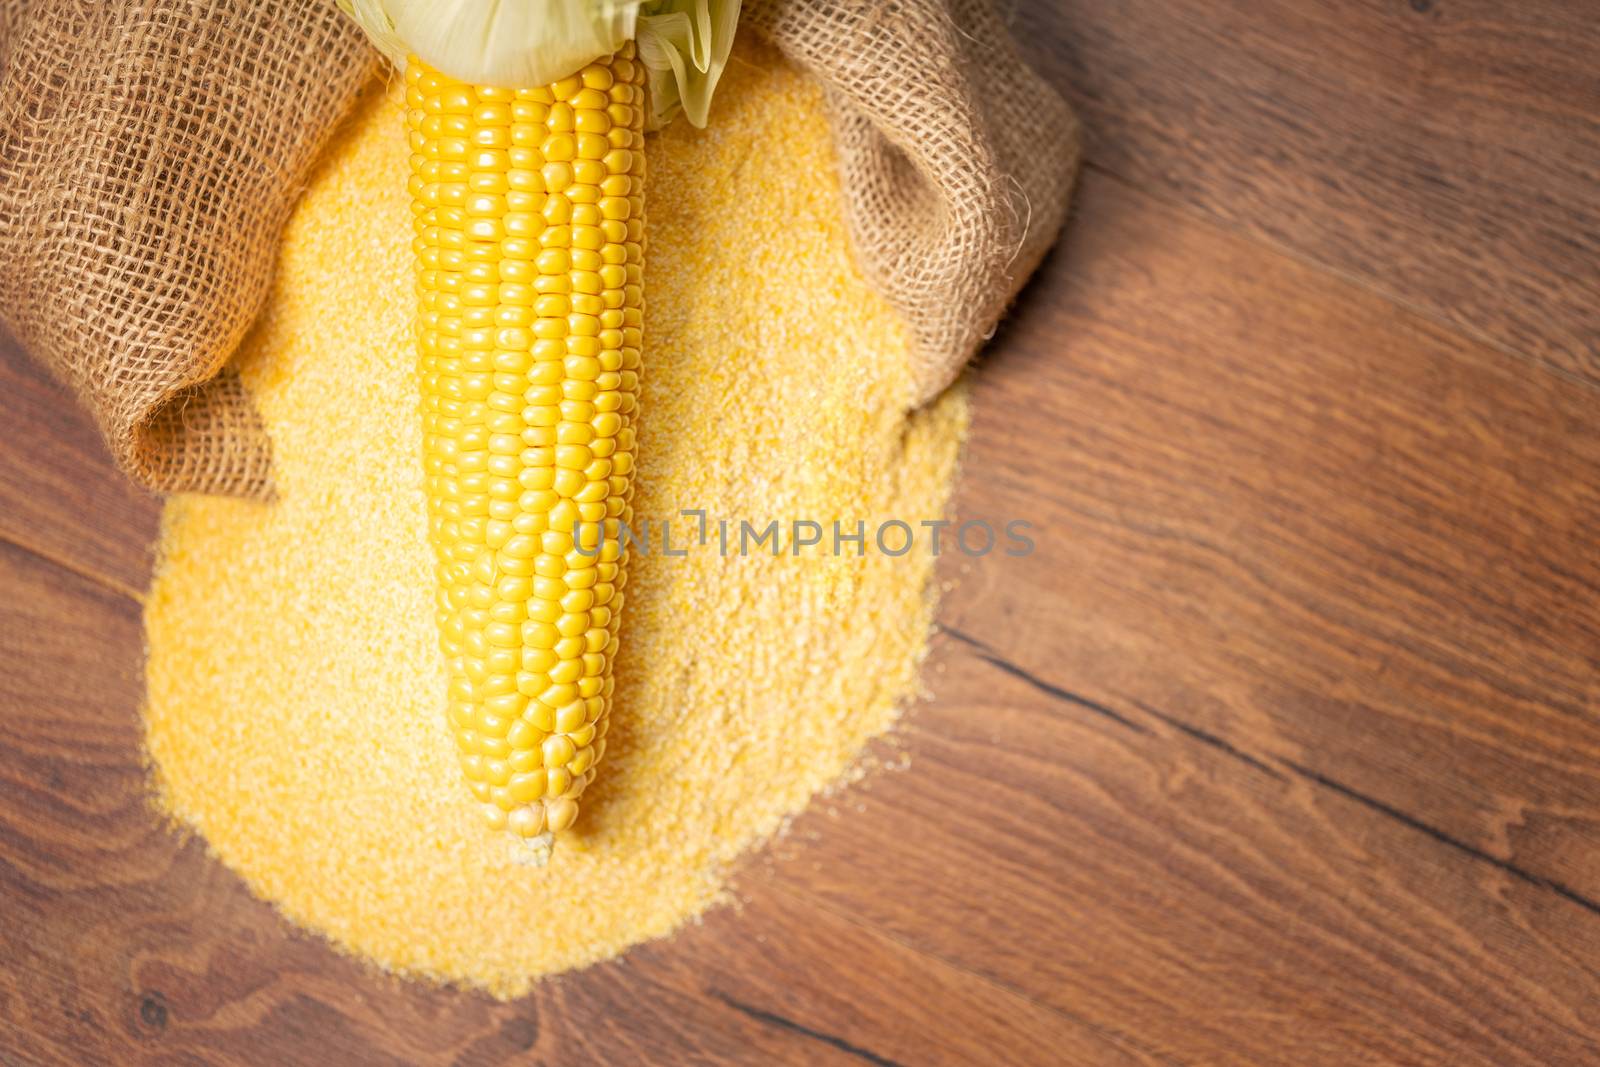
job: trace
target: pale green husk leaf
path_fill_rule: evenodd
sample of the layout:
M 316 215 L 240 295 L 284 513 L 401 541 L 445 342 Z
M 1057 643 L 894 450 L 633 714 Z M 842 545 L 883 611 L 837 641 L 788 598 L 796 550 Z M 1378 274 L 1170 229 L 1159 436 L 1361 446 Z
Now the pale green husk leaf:
M 611 53 L 629 39 L 637 39 L 639 56 L 649 74 L 653 127 L 665 124 L 680 110 L 695 126 L 705 125 L 712 94 L 727 62 L 738 20 L 741 0 L 336 0 L 340 7 L 358 22 L 381 51 L 401 69 L 413 53 L 450 76 L 474 84 L 527 87 L 547 84 L 568 76 L 592 60 Z

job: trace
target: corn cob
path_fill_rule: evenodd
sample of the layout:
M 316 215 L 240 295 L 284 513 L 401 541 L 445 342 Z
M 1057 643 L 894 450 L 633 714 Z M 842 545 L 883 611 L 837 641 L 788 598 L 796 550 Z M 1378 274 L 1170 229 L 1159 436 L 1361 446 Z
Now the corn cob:
M 406 69 L 419 299 L 418 334 L 429 527 L 437 565 L 437 618 L 449 674 L 448 715 L 469 789 L 482 804 L 490 826 L 543 842 L 571 825 L 604 752 L 625 577 L 618 524 L 629 520 L 643 304 L 644 72 L 631 44 L 548 87 L 514 90 L 462 84 L 411 58 Z

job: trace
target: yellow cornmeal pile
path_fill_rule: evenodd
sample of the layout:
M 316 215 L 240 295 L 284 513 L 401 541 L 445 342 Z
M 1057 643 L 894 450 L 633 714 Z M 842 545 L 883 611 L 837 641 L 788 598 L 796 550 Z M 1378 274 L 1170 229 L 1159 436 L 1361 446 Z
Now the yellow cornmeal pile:
M 391 969 L 450 979 L 515 996 L 537 976 L 594 962 L 673 929 L 718 900 L 731 862 L 841 776 L 912 691 L 931 613 L 929 552 L 844 558 L 722 554 L 694 544 L 697 520 L 676 518 L 671 536 L 687 557 L 634 553 L 609 749 L 580 821 L 543 868 L 524 864 L 512 840 L 487 830 L 463 780 L 444 715 L 445 671 L 438 648 L 421 476 L 406 151 L 397 87 L 367 100 L 305 196 L 288 230 L 275 295 L 239 362 L 271 431 L 280 499 L 270 506 L 194 496 L 174 499 L 166 510 L 161 566 L 148 602 L 148 745 L 166 807 L 205 836 L 219 857 L 292 918 Z M 769 520 L 922 520 L 943 514 L 967 417 L 959 392 L 907 421 L 911 387 L 902 325 L 851 264 L 820 92 L 768 52 L 741 46 L 706 132 L 678 124 L 650 143 L 647 329 L 635 518 L 658 522 L 688 508 L 762 527 Z

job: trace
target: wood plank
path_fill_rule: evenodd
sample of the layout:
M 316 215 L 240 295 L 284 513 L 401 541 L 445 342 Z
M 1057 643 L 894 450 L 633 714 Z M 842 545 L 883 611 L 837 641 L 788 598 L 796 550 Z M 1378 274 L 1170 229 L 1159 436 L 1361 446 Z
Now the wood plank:
M 29 359 L 9 337 L 0 332 L 0 397 L 4 398 L 5 433 L 0 435 L 0 536 L 128 592 L 142 594 L 146 585 L 159 518 L 159 501 L 117 473 L 89 416 L 78 406 L 67 389 Z
M 139 635 L 133 593 L 143 588 L 156 507 L 114 476 L 91 429 L 47 378 L 0 345 L 0 534 L 38 552 L 0 551 L 0 1058 L 30 1063 L 494 1063 L 522 1061 L 1260 1063 L 1584 1064 L 1600 1061 L 1599 607 L 1600 433 L 1594 392 L 1562 374 L 1597 377 L 1594 30 L 1556 0 L 1506 7 L 1475 0 L 1317 5 L 1305 0 L 1098 4 L 1026 6 L 1023 36 L 1089 119 L 1093 158 L 1158 195 L 1092 172 L 1069 244 L 1032 288 L 977 379 L 978 420 L 959 509 L 963 516 L 1033 521 L 1034 555 L 946 561 L 959 577 L 929 674 L 937 694 L 900 735 L 911 765 L 823 806 L 740 878 L 743 907 L 507 1005 L 377 975 L 287 925 L 193 843 L 173 839 L 148 811 L 138 757 Z M 1458 339 L 1462 328 L 1547 361 L 1558 373 Z M 1376 286 L 1416 305 L 1413 315 L 1372 294 Z
M 1104 176 L 1090 176 L 1084 187 L 1081 220 L 1039 287 L 1063 298 L 1026 304 L 978 380 L 977 422 L 960 507 L 969 516 L 1031 520 L 1040 549 L 1029 557 L 986 556 L 948 598 L 942 617 L 1044 680 L 1118 708 L 1152 707 L 1246 751 L 1348 786 L 1490 856 L 1594 901 L 1600 898 L 1600 393 L 1551 372 L 1516 366 L 1378 298 L 1159 205 Z
M 908 945 L 992 978 L 1134 1045 L 1152 1063 L 1312 1066 L 1363 1063 L 1549 1067 L 1593 1063 L 1600 1050 L 1600 914 L 1326 786 L 1193 735 L 1136 706 L 1100 709 L 1044 688 L 948 636 L 933 659 L 934 700 L 917 709 L 902 739 L 910 769 L 873 776 L 834 813 L 808 812 L 762 872 L 753 873 L 886 930 Z
M 496 1064 L 521 1061 L 794 1062 L 815 1063 L 978 1062 L 995 1055 L 1012 1062 L 1046 1062 L 1059 1051 L 1097 1065 L 1148 1062 L 1124 1041 L 779 890 L 756 894 L 736 910 L 721 910 L 673 940 L 645 946 L 623 960 L 551 982 L 513 1004 L 379 975 L 286 924 L 192 842 L 180 842 L 149 809 L 135 709 L 141 693 L 138 607 L 131 599 L 0 541 L 0 653 L 9 667 L 0 684 L 0 889 L 7 916 L 0 933 L 0 1052 L 33 1063 L 129 1062 L 280 1063 Z
M 825 1053 L 844 1051 L 859 1063 L 1035 1063 L 1064 1062 L 1107 1065 L 1152 1063 L 1139 1044 L 1070 1014 L 1044 1008 L 1027 997 L 892 940 L 848 915 L 822 910 L 812 898 L 796 896 L 777 887 L 751 882 L 736 911 L 720 911 L 669 941 L 645 946 L 628 955 L 629 964 L 679 988 L 696 990 L 700 1000 L 725 1004 L 775 1030 L 808 1037 L 791 1062 L 812 1063 Z M 912 899 L 919 890 L 906 884 L 892 891 Z M 873 893 L 869 882 L 855 882 L 857 893 Z
M 1127 2 L 1014 0 L 1013 26 L 1037 65 L 1068 97 L 1088 126 L 1088 158 L 1131 181 L 1314 260 L 1363 277 L 1436 317 L 1600 383 L 1600 195 L 1600 29 L 1592 6 L 1556 0 L 1352 0 L 1131 0 Z

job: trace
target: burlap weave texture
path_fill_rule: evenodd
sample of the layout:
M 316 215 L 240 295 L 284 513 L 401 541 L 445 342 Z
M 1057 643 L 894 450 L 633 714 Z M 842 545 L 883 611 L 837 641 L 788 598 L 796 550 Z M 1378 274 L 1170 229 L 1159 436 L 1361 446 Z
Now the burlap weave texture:
M 270 445 L 238 378 L 224 366 L 265 301 L 282 226 L 321 146 L 378 66 L 361 33 L 327 3 L 241 0 L 5 0 L 0 85 L 0 314 L 21 343 L 68 382 L 92 411 L 119 464 L 149 488 L 262 496 L 270 489 Z

